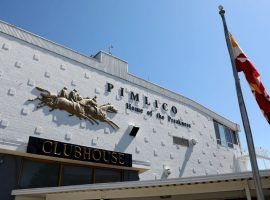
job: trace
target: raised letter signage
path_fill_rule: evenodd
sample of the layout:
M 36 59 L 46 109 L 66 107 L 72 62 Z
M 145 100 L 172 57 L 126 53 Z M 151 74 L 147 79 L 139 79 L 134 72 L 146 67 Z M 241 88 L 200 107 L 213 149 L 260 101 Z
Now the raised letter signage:
M 111 151 L 95 148 L 83 146 L 67 143 L 40 138 L 30 136 L 27 148 L 27 153 L 50 156 L 55 157 L 70 159 L 91 162 L 100 163 L 119 166 L 132 167 L 132 155 L 124 153 Z

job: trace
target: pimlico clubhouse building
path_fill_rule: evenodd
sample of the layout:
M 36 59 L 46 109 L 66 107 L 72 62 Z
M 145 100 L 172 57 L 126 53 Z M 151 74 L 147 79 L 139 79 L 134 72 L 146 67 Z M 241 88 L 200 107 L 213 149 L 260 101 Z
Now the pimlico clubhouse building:
M 128 63 L 108 53 L 101 51 L 94 56 L 89 57 L 8 24 L 0 21 L 0 156 L 0 200 L 15 199 L 19 200 L 90 199 L 202 199 L 251 199 L 255 192 L 252 174 L 247 171 L 246 163 L 241 159 L 242 153 L 239 137 L 239 126 L 192 100 L 137 77 L 128 73 Z M 265 195 L 269 195 L 270 181 L 270 171 L 263 171 L 261 177 Z

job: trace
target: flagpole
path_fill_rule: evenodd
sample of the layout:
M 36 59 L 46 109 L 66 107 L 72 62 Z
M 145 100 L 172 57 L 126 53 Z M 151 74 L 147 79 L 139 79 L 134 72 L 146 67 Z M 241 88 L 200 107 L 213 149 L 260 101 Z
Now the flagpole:
M 225 18 L 225 11 L 223 8 L 223 6 L 219 6 L 219 13 L 222 19 L 224 30 L 227 45 L 231 61 L 233 73 L 234 76 L 236 89 L 238 100 L 240 110 L 245 133 L 248 147 L 253 175 L 254 180 L 257 194 L 257 198 L 260 200 L 264 200 L 264 197 L 261 182 L 259 171 L 257 163 L 255 150 L 253 141 L 252 134 L 248 117 L 241 88 L 240 81 L 236 68 L 231 41 L 230 42 L 229 34 Z

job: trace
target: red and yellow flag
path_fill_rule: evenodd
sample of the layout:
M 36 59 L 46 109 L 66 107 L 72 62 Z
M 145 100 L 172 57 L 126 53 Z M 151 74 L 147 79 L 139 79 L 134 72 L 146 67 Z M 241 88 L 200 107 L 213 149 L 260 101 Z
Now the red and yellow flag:
M 238 72 L 243 72 L 248 82 L 253 94 L 254 95 L 259 106 L 261 110 L 269 124 L 270 124 L 270 98 L 262 83 L 261 84 L 260 75 L 256 69 L 250 61 L 246 56 L 242 50 L 238 45 L 234 38 L 230 34 L 230 39 L 232 44 L 233 50 L 233 54 L 235 61 L 236 67 Z

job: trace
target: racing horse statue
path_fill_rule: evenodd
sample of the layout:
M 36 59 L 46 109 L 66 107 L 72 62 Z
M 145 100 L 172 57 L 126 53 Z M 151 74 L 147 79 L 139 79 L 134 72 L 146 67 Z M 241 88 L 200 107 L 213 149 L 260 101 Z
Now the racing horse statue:
M 106 113 L 117 113 L 117 110 L 112 104 L 108 103 L 97 107 L 97 109 L 96 109 L 92 106 L 86 105 L 85 107 L 85 111 L 86 115 L 93 118 L 98 120 L 102 122 L 108 123 L 113 129 L 119 129 L 118 125 L 116 124 L 112 121 L 108 119 Z
M 119 127 L 113 122 L 107 118 L 106 113 L 107 112 L 115 113 L 118 111 L 117 110 L 113 105 L 109 104 L 105 104 L 101 106 L 93 106 L 97 104 L 93 104 L 93 100 L 88 97 L 86 98 L 81 98 L 77 101 L 76 102 L 72 100 L 60 96 L 55 94 L 53 94 L 49 91 L 39 87 L 36 87 L 37 90 L 41 92 L 39 96 L 34 99 L 30 99 L 27 101 L 33 101 L 38 100 L 40 101 L 38 105 L 37 104 L 37 109 L 46 106 L 51 107 L 50 112 L 56 109 L 64 110 L 71 114 L 68 116 L 72 116 L 74 115 L 78 117 L 80 119 L 84 119 L 88 120 L 91 124 L 95 124 L 93 123 L 100 124 L 96 121 L 98 120 L 102 122 L 108 123 L 113 129 L 119 129 Z

